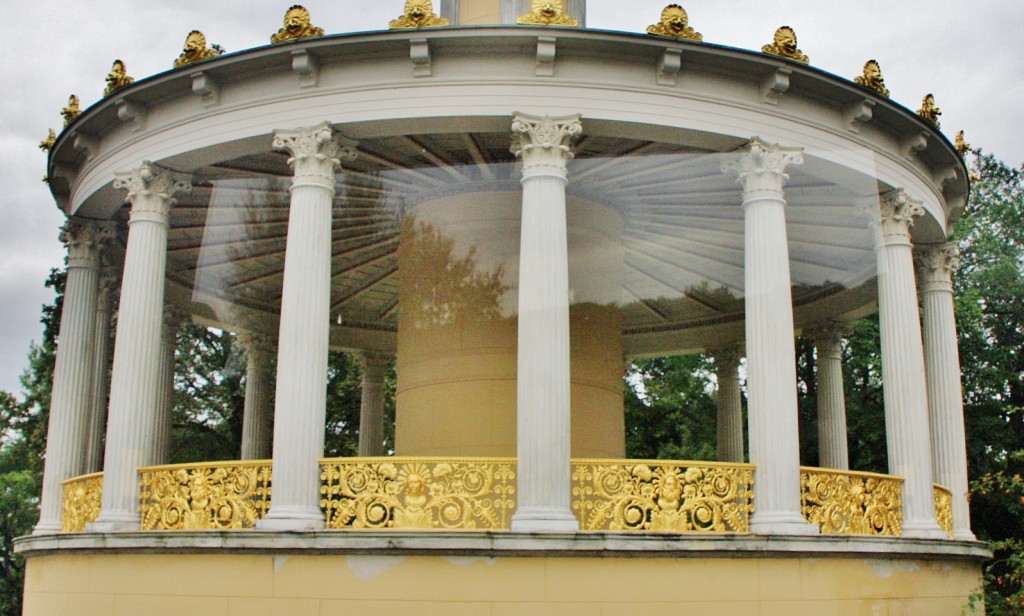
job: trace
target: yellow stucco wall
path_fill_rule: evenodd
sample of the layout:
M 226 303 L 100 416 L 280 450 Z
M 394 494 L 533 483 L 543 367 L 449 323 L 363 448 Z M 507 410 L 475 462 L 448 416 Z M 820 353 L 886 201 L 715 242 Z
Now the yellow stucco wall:
M 980 583 L 977 563 L 869 558 L 658 558 L 355 556 L 120 554 L 34 556 L 27 561 L 25 616 L 72 614 L 77 616 L 214 614 L 232 616 L 316 616 L 361 614 L 474 615 L 661 615 L 698 614 L 705 616 L 959 615 L 967 596 Z

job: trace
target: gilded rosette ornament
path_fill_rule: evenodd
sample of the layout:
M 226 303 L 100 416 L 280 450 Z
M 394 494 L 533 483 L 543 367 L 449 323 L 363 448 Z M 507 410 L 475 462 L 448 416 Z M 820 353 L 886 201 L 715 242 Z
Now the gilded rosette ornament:
M 60 113 L 64 118 L 64 125 L 65 127 L 71 124 L 71 122 L 81 114 L 79 99 L 76 95 L 72 94 L 69 98 L 67 106 L 61 109 Z
M 682 533 L 687 532 L 746 532 L 749 528 L 749 517 L 752 509 L 753 466 L 741 464 L 651 461 L 647 462 L 596 460 L 574 460 L 572 464 L 572 509 L 580 520 L 581 530 L 594 531 L 604 530 Z
M 683 39 L 701 42 L 703 38 L 701 34 L 688 25 L 688 16 L 685 10 L 678 4 L 670 4 L 662 11 L 659 23 L 649 26 L 645 32 L 652 35 Z
M 301 5 L 293 5 L 286 11 L 282 27 L 274 34 L 270 38 L 271 43 L 276 44 L 296 40 L 319 37 L 324 35 L 324 29 L 312 25 L 309 11 Z
M 109 96 L 117 90 L 126 86 L 134 82 L 134 78 L 127 75 L 125 65 L 122 60 L 116 59 L 113 63 L 112 68 L 106 77 L 106 81 L 107 85 L 104 91 L 104 96 Z
M 806 64 L 809 63 L 809 59 L 797 46 L 797 38 L 794 30 L 788 26 L 782 26 L 775 31 L 773 43 L 764 45 L 761 50 L 764 53 L 770 54 L 786 58 Z
M 957 151 L 962 157 L 971 151 L 972 147 L 965 139 L 964 132 L 965 131 L 961 130 L 956 133 L 954 144 Z
M 515 464 L 513 459 L 469 459 L 442 461 L 434 459 L 348 458 L 335 460 L 325 460 L 322 464 L 321 506 L 326 514 L 326 525 L 328 529 L 477 530 L 503 530 L 509 528 L 511 515 L 515 508 Z
M 66 480 L 63 484 L 62 523 L 62 532 L 85 532 L 87 524 L 94 522 L 100 513 L 102 497 L 103 473 L 95 473 Z
M 862 75 L 854 78 L 854 82 L 857 84 L 875 91 L 884 96 L 888 97 L 890 93 L 884 83 L 884 79 L 881 72 L 880 66 L 876 60 L 872 59 L 866 62 L 863 68 Z
M 533 0 L 530 12 L 517 18 L 517 24 L 525 25 L 566 26 L 579 26 L 578 21 L 565 13 L 561 0 Z
M 434 13 L 431 0 L 406 0 L 404 7 L 404 14 L 398 18 L 389 22 L 389 29 L 411 29 L 418 28 L 448 26 L 449 22 L 446 18 L 440 17 Z
M 38 146 L 40 150 L 45 151 L 50 151 L 55 143 L 56 139 L 56 134 L 53 128 L 49 129 L 47 138 L 41 141 Z
M 182 52 L 172 65 L 176 68 L 196 62 L 213 58 L 223 53 L 220 49 L 208 47 L 206 38 L 204 34 L 197 30 L 193 30 L 187 35 Z
M 938 485 L 934 485 L 933 490 L 935 514 L 937 525 L 947 533 L 951 539 L 953 536 L 952 493 L 947 489 Z
M 818 525 L 822 534 L 842 534 L 899 536 L 902 531 L 902 479 L 890 476 L 823 469 L 801 468 L 801 513 L 809 523 Z
M 941 110 L 936 106 L 933 94 L 929 93 L 922 99 L 922 107 L 916 111 L 919 116 L 932 123 L 938 128 L 940 127 L 939 117 L 941 114 Z
M 141 530 L 219 530 L 253 528 L 256 521 L 264 517 L 270 505 L 271 470 L 269 461 L 252 462 L 232 462 L 140 468 Z

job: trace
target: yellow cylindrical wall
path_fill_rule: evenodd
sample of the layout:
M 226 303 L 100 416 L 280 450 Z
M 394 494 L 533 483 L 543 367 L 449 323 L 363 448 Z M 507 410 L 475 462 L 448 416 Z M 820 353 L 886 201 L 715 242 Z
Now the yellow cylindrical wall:
M 460 0 L 459 5 L 459 25 L 494 25 L 500 23 L 500 0 Z

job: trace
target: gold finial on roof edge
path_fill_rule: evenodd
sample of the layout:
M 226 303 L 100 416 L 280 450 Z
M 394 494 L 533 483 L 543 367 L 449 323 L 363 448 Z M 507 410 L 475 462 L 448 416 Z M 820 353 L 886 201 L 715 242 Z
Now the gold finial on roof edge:
M 111 70 L 106 77 L 107 86 L 104 91 L 104 96 L 108 96 L 117 90 L 126 86 L 134 82 L 134 78 L 127 75 L 126 71 L 126 67 L 123 61 L 119 59 L 114 59 Z
M 404 7 L 404 14 L 398 18 L 389 22 L 389 29 L 411 29 L 429 27 L 435 27 L 448 26 L 449 22 L 446 18 L 440 17 L 434 12 L 431 0 L 406 0 Z
M 223 52 L 217 48 L 208 47 L 206 38 L 204 34 L 197 30 L 193 30 L 187 35 L 182 52 L 172 65 L 178 67 L 219 56 Z
M 922 107 L 916 112 L 919 116 L 932 123 L 938 128 L 941 126 L 938 118 L 941 114 L 941 110 L 935 104 L 934 98 L 933 94 L 930 93 L 925 95 L 922 101 Z
M 43 151 L 47 151 L 51 150 L 56 140 L 56 135 L 55 130 L 51 128 L 46 139 L 45 139 L 40 142 L 38 147 Z
M 959 130 L 955 136 L 954 146 L 960 155 L 964 156 L 971 151 L 972 147 L 970 143 L 966 142 L 964 134 L 964 130 Z
M 324 35 L 324 29 L 312 25 L 309 11 L 302 5 L 292 5 L 285 13 L 282 27 L 274 34 L 270 38 L 271 43 L 276 44 L 296 40 L 319 37 Z
M 561 0 L 533 0 L 530 12 L 517 18 L 517 24 L 524 25 L 547 25 L 578 26 L 579 22 L 565 13 Z
M 688 25 L 688 16 L 685 10 L 678 4 L 670 4 L 662 11 L 659 23 L 649 26 L 645 32 L 652 35 L 683 39 L 701 42 L 703 38 L 701 34 Z
M 884 96 L 888 97 L 890 93 L 884 83 L 884 79 L 881 72 L 880 66 L 876 60 L 870 59 L 864 64 L 862 75 L 854 78 L 854 83 L 873 90 Z
M 69 98 L 67 106 L 61 109 L 60 113 L 64 118 L 64 125 L 65 127 L 71 124 L 71 122 L 81 114 L 79 99 L 76 95 L 72 94 Z
M 775 31 L 773 43 L 763 46 L 761 50 L 764 53 L 770 54 L 794 60 L 805 64 L 809 63 L 809 59 L 797 46 L 797 38 L 794 30 L 789 26 L 782 26 Z

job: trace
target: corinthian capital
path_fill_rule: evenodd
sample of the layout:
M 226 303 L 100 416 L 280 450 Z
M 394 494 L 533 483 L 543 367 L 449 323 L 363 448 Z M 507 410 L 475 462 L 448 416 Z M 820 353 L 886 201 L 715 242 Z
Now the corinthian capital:
M 130 171 L 116 173 L 113 185 L 115 189 L 126 191 L 126 201 L 131 204 L 131 219 L 137 220 L 143 217 L 165 222 L 171 208 L 176 202 L 175 195 L 180 192 L 191 192 L 191 178 L 186 175 L 175 173 L 147 161 L 139 167 Z
M 922 291 L 952 291 L 952 277 L 960 265 L 959 250 L 955 244 L 951 243 L 919 246 L 915 251 L 915 259 L 918 271 L 918 282 Z
M 872 216 L 872 225 L 878 228 L 880 234 L 877 238 L 883 245 L 910 244 L 910 230 L 915 218 L 924 214 L 924 209 L 920 201 L 912 199 L 901 189 L 896 189 L 883 194 L 879 199 L 878 212 Z
M 240 331 L 236 333 L 236 340 L 249 361 L 259 362 L 268 360 L 274 354 L 276 347 L 276 339 L 274 336 L 250 331 Z
M 711 356 L 718 367 L 717 371 L 720 377 L 727 375 L 731 376 L 735 376 L 739 365 L 742 354 L 742 347 L 738 344 L 731 344 L 723 346 L 708 348 L 706 353 Z
M 784 182 L 790 178 L 785 169 L 792 165 L 799 165 L 803 163 L 802 148 L 784 148 L 777 144 L 769 144 L 754 136 L 750 142 L 748 150 L 723 163 L 721 168 L 723 173 L 735 174 L 744 191 L 745 201 L 759 193 L 781 199 Z
M 102 249 L 115 239 L 116 233 L 111 225 L 80 219 L 71 219 L 61 228 L 60 239 L 68 247 L 68 267 L 97 267 Z
M 846 321 L 831 319 L 827 319 L 814 324 L 805 332 L 813 341 L 820 354 L 826 355 L 834 359 L 841 359 L 842 340 L 851 333 L 851 325 Z
M 571 147 L 572 140 L 582 132 L 581 116 L 579 114 L 561 117 L 535 116 L 516 112 L 513 117 L 510 151 L 524 163 L 524 175 L 548 172 L 564 178 L 567 161 L 574 157 Z
M 387 369 L 393 360 L 393 356 L 389 353 L 364 350 L 353 354 L 353 358 L 360 367 L 363 372 L 364 378 L 373 381 L 379 381 L 383 379 L 386 374 Z
M 334 130 L 330 123 L 324 122 L 316 126 L 291 130 L 278 130 L 274 132 L 273 149 L 287 151 L 290 155 L 288 162 L 294 169 L 296 177 L 307 176 L 317 176 L 328 179 L 332 178 L 335 170 L 340 167 L 342 159 L 353 160 L 357 157 L 356 142 L 335 135 Z

